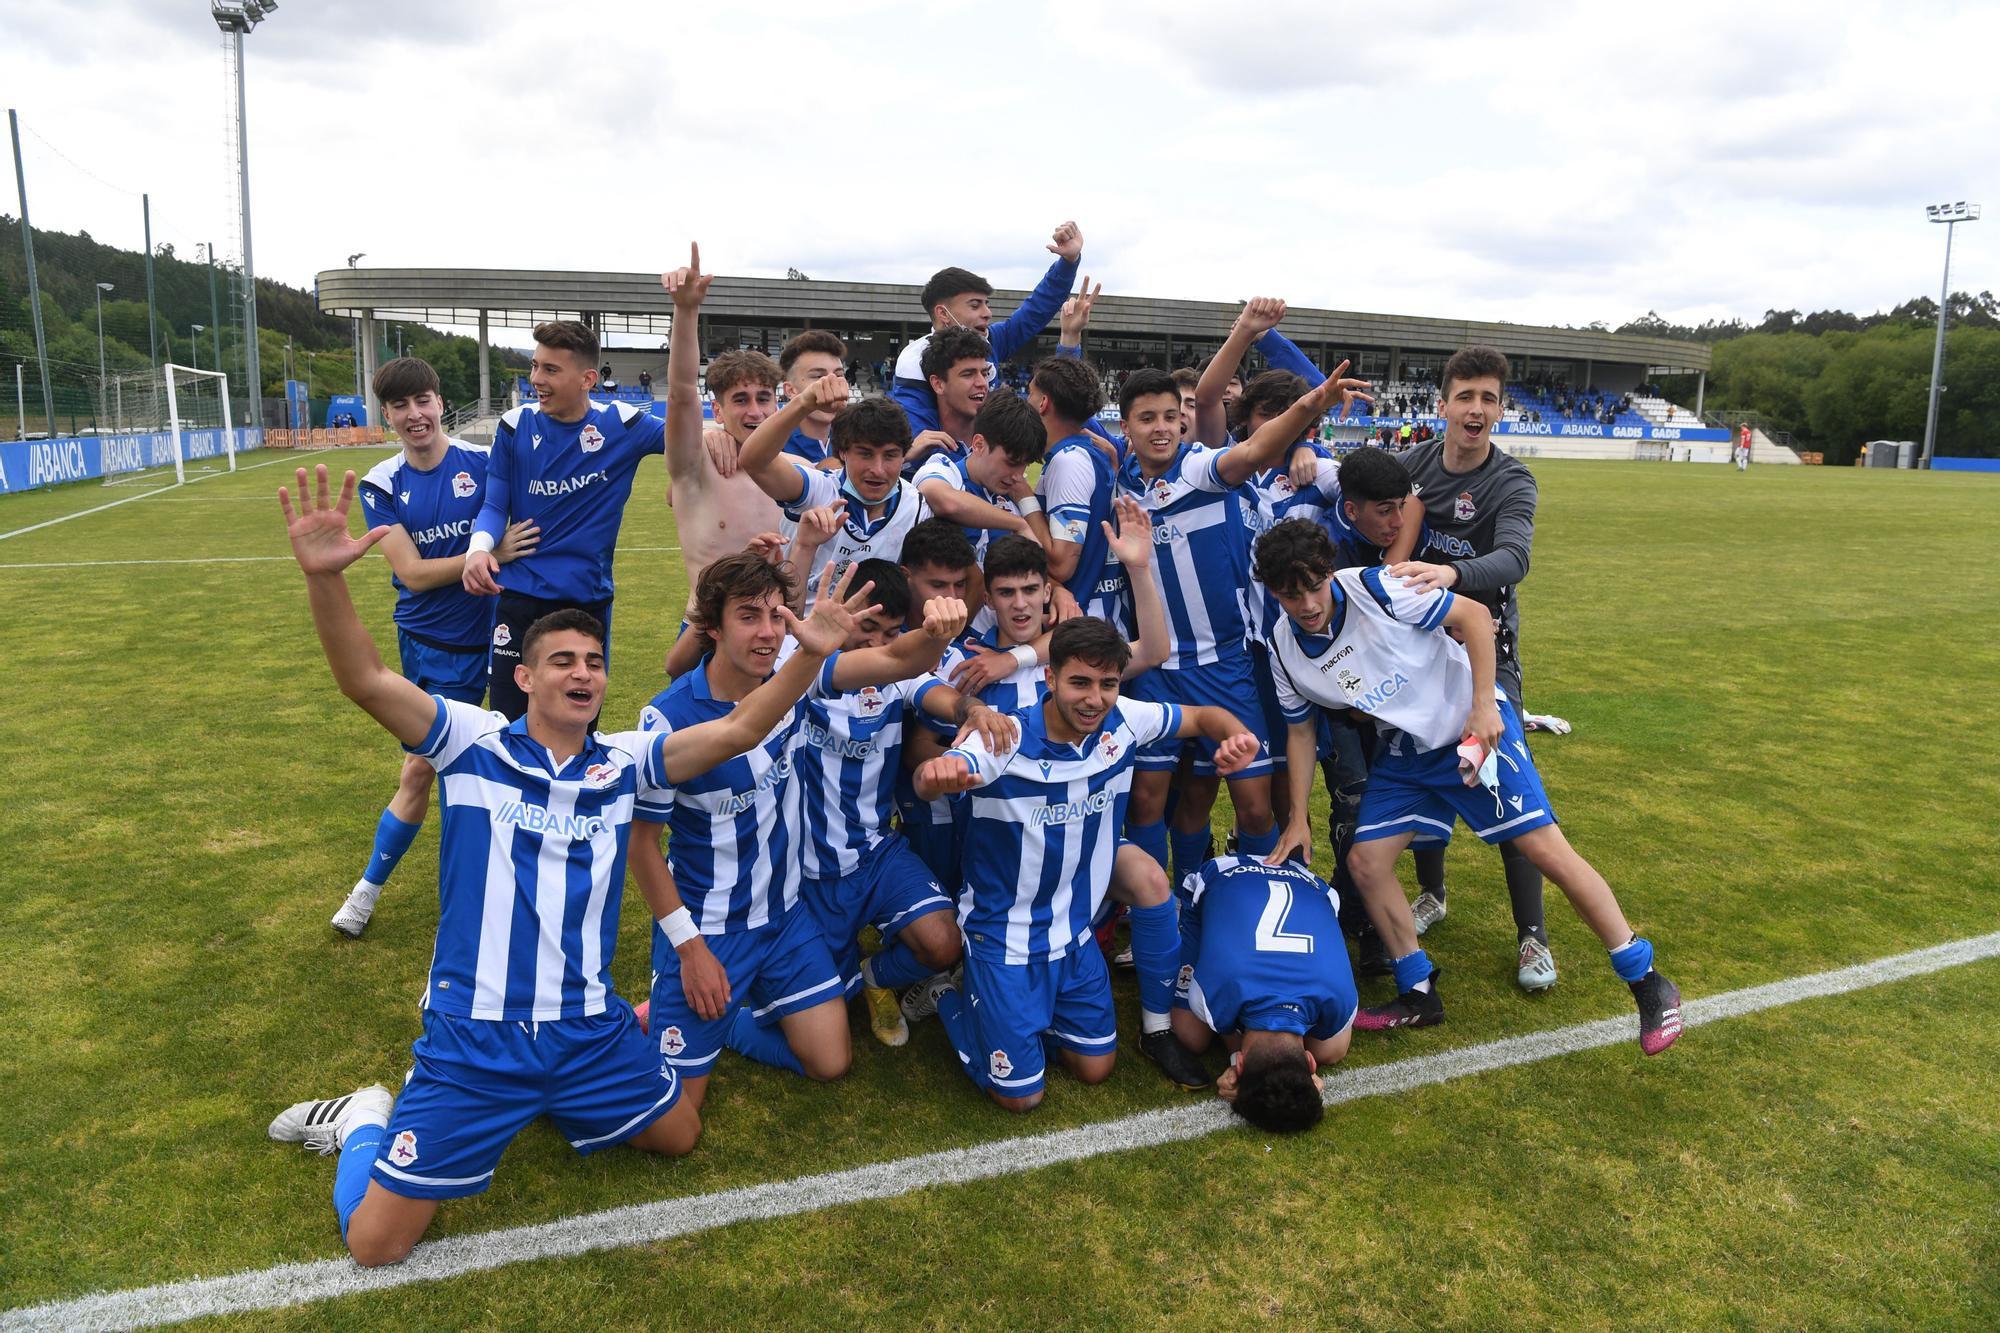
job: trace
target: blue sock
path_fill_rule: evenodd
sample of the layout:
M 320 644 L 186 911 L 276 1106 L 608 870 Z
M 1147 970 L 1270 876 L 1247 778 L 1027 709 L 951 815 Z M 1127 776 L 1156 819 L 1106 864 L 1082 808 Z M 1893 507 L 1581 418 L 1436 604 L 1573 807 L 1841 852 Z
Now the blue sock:
M 1169 844 L 1166 824 L 1163 820 L 1149 824 L 1127 823 L 1127 838 L 1156 860 L 1164 873 L 1169 869 Z
M 1424 950 L 1420 947 L 1411 954 L 1392 960 L 1395 982 L 1399 992 L 1409 991 L 1427 980 L 1434 969 Z
M 920 961 L 914 953 L 900 938 L 868 960 L 864 967 L 864 981 L 878 987 L 899 989 L 926 979 L 933 974 L 934 969 Z
M 361 878 L 375 885 L 384 885 L 412 844 L 421 827 L 421 823 L 406 823 L 385 808 L 378 821 L 373 848 L 367 868 Z
M 739 1007 L 735 1012 L 724 1044 L 730 1049 L 762 1063 L 803 1075 L 802 1065 L 791 1049 L 780 1026 L 762 1027 L 755 1022 L 749 1009 Z
M 1239 852 L 1242 856 L 1263 859 L 1268 857 L 1276 848 L 1279 836 L 1279 831 L 1275 822 L 1270 830 L 1262 834 L 1250 834 L 1239 827 L 1237 831 Z
M 1169 836 L 1174 864 L 1170 884 L 1177 885 L 1189 875 L 1195 873 L 1208 858 L 1212 841 L 1212 828 L 1205 823 L 1202 828 L 1194 832 L 1184 832 L 1177 829 L 1170 830 Z
M 1180 962 L 1181 944 L 1175 902 L 1170 898 L 1154 906 L 1129 908 L 1130 936 L 1139 985 L 1139 996 L 1143 1013 L 1164 1016 L 1171 1011 Z
M 1625 945 L 1609 952 L 1611 962 L 1618 975 L 1629 984 L 1642 980 L 1652 968 L 1654 951 L 1651 941 L 1635 935 L 1633 939 Z
M 938 1002 L 938 1016 L 961 1062 L 962 1068 L 975 1084 L 982 1089 L 991 1090 L 992 1086 L 984 1058 L 976 1050 L 970 1038 L 970 1024 L 964 999 L 956 988 L 941 990 Z
M 333 1189 L 333 1199 L 343 1243 L 346 1238 L 349 1221 L 365 1196 L 371 1176 L 371 1169 L 387 1136 L 386 1126 L 364 1125 L 355 1128 L 349 1133 L 339 1155 Z

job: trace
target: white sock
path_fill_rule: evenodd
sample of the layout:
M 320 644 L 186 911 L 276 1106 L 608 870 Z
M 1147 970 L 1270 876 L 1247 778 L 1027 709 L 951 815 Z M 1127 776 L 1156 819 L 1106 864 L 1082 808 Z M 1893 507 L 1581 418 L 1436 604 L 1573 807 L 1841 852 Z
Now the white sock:
M 1142 1034 L 1150 1034 L 1156 1032 L 1169 1030 L 1170 1022 L 1168 1014 L 1142 1010 Z

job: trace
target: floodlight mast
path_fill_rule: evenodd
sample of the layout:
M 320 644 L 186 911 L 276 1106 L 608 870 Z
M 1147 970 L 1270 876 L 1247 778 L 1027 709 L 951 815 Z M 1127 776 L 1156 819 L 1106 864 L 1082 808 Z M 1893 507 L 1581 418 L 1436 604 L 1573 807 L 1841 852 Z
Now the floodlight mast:
M 1924 471 L 1931 468 L 1942 387 L 1941 378 L 1950 287 L 1950 265 L 1953 236 L 1957 223 L 1979 221 L 1982 209 L 1978 203 L 1958 202 L 1925 206 L 1928 221 L 1947 226 L 1947 243 L 1930 384 L 1927 415 L 1920 466 Z
M 243 57 L 243 37 L 278 7 L 276 0 L 214 0 L 210 13 L 220 29 L 233 43 L 236 86 L 240 205 L 243 246 L 243 266 L 246 328 L 245 363 L 251 427 L 262 427 L 261 380 L 258 343 L 255 276 L 252 255 L 251 220 Z

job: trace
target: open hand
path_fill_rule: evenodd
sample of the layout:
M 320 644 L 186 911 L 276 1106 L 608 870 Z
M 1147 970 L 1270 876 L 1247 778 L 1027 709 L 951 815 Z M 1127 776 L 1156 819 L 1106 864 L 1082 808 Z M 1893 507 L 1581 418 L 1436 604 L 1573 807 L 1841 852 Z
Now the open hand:
M 1110 551 L 1120 564 L 1128 568 L 1142 568 L 1150 565 L 1153 553 L 1154 531 L 1150 515 L 1134 497 L 1121 494 L 1113 502 L 1113 515 L 1116 525 L 1109 519 L 1102 523 Z
M 735 474 L 740 447 L 734 437 L 726 430 L 719 427 L 710 426 L 704 428 L 702 434 L 703 446 L 720 477 L 729 478 Z
M 1013 749 L 1018 737 L 1018 725 L 1012 716 L 1001 713 L 982 703 L 973 701 L 964 720 L 953 742 L 954 749 L 976 734 L 981 738 L 989 752 L 997 756 L 1005 755 Z
M 508 525 L 501 541 L 496 548 L 494 554 L 497 561 L 503 564 L 533 552 L 539 544 L 540 526 L 532 519 L 524 519 Z
M 1345 377 L 1352 362 L 1344 360 L 1323 383 L 1304 397 L 1311 403 L 1316 416 L 1337 409 L 1337 417 L 1344 420 L 1353 402 L 1360 401 L 1372 404 L 1374 399 L 1365 391 L 1373 387 L 1370 381 Z
M 726 971 L 702 937 L 697 935 L 677 950 L 685 997 L 696 1014 L 707 1022 L 717 1020 L 727 1013 L 733 997 Z
M 786 607 L 780 606 L 777 611 L 802 649 L 824 658 L 840 651 L 853 632 L 857 622 L 880 611 L 880 606 L 870 604 L 868 598 L 875 586 L 871 580 L 849 595 L 848 590 L 857 566 L 850 564 L 842 571 L 836 584 L 834 566 L 830 562 L 823 571 L 819 582 L 812 616 L 802 621 Z
M 295 512 L 289 491 L 280 486 L 278 494 L 292 550 L 303 572 L 310 576 L 338 574 L 361 557 L 390 531 L 388 525 L 372 528 L 357 540 L 348 532 L 348 513 L 356 490 L 356 477 L 353 471 L 346 471 L 337 501 L 329 503 L 328 470 L 325 464 L 316 465 L 316 495 L 308 498 L 308 471 L 299 467 L 296 476 L 300 506 Z

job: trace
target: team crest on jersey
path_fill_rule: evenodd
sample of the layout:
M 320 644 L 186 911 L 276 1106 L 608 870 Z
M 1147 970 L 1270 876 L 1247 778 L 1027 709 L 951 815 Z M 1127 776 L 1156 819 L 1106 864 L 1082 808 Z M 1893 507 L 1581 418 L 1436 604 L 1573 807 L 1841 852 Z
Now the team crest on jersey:
M 862 687 L 859 693 L 858 708 L 865 714 L 872 714 L 886 706 L 886 702 L 877 687 L 871 685 Z
M 1121 744 L 1115 736 L 1106 735 L 1100 750 L 1101 757 L 1107 762 L 1115 760 L 1121 752 Z
M 397 1166 L 406 1167 L 414 1163 L 419 1157 L 417 1138 L 413 1131 L 403 1130 L 395 1136 L 388 1155 L 390 1160 Z
M 1453 515 L 1455 520 L 1461 522 L 1469 522 L 1475 518 L 1476 512 L 1473 498 L 1469 492 L 1463 492 L 1454 500 Z
M 1014 1066 L 1004 1050 L 995 1049 L 989 1056 L 989 1069 L 992 1077 L 996 1079 L 1003 1079 L 1012 1074 Z
M 1155 481 L 1149 489 L 1149 496 L 1155 505 L 1163 505 L 1171 501 L 1174 493 L 1172 485 L 1164 477 Z
M 663 1054 L 670 1056 L 680 1055 L 686 1048 L 686 1042 L 682 1030 L 677 1026 L 668 1026 L 661 1032 L 660 1047 Z
M 471 497 L 477 488 L 477 484 L 467 471 L 459 471 L 452 479 L 452 490 L 455 497 L 463 499 Z
M 603 446 L 604 438 L 602 434 L 594 424 L 586 424 L 582 429 L 579 438 L 579 444 L 582 451 L 586 453 L 592 453 L 598 451 Z
M 601 789 L 612 785 L 618 778 L 619 770 L 616 765 L 609 763 L 601 763 L 588 766 L 585 771 L 585 784 L 594 789 Z
M 496 646 L 505 647 L 511 642 L 512 638 L 510 627 L 504 622 L 496 625 L 493 635 L 493 642 Z
M 1193 965 L 1184 963 L 1180 969 L 1177 982 L 1177 989 L 1184 991 L 1190 989 L 1194 975 Z
M 1297 493 L 1287 473 L 1279 472 L 1270 486 L 1273 493 L 1280 497 L 1290 497 Z
M 1360 678 L 1351 671 L 1343 669 L 1337 673 L 1336 680 L 1341 689 L 1351 698 L 1357 697 L 1361 693 L 1363 684 Z

